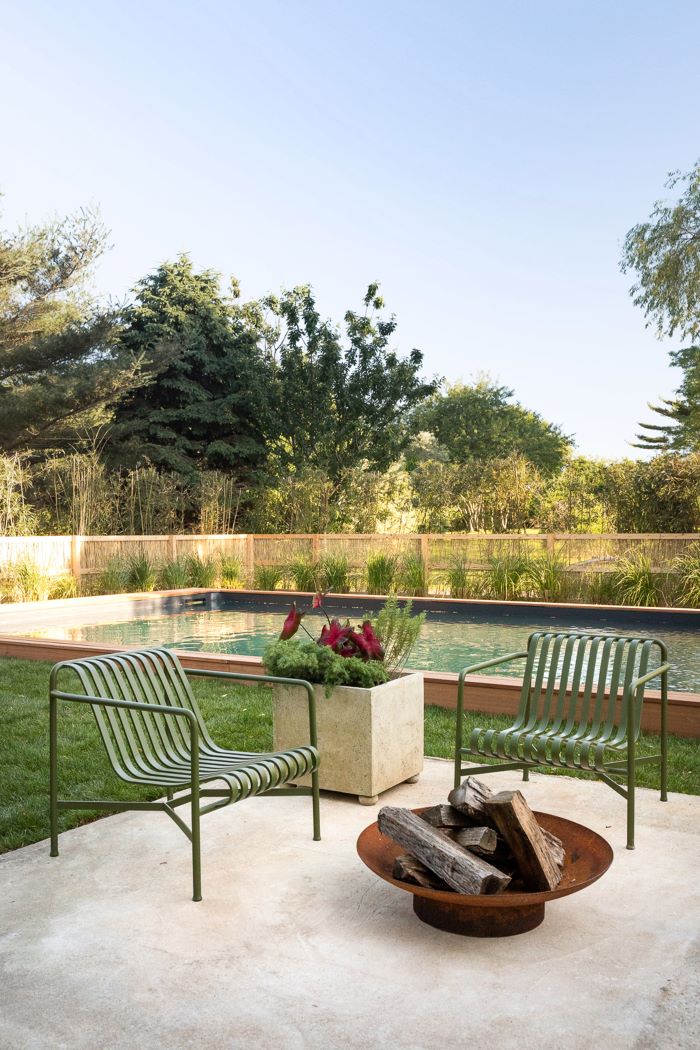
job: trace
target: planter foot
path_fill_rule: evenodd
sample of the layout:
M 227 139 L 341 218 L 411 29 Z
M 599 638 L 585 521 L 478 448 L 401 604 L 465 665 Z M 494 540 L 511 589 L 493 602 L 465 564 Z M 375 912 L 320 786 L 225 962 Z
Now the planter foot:
M 368 806 L 372 806 L 377 805 L 379 800 L 378 795 L 367 796 L 359 795 L 358 798 L 358 802 L 362 805 Z
M 410 784 L 414 784 L 418 782 L 420 778 L 420 774 L 416 774 L 416 775 L 410 777 L 405 780 L 405 783 Z

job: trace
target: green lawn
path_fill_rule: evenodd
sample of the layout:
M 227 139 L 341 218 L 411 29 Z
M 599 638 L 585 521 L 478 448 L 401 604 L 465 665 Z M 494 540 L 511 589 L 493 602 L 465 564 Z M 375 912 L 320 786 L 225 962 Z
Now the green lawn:
M 2 720 L 0 735 L 0 853 L 48 837 L 48 711 L 47 688 L 49 664 L 6 658 L 0 660 L 0 709 Z M 78 705 L 62 704 L 59 717 L 59 759 L 60 793 L 64 796 L 123 799 L 154 797 L 158 793 L 134 788 L 118 780 L 110 770 L 90 709 Z M 232 687 L 219 681 L 193 680 L 205 717 L 218 744 L 246 750 L 268 750 L 272 747 L 271 708 L 268 689 L 257 687 Z M 669 789 L 675 791 L 700 795 L 700 744 L 696 741 L 675 737 L 670 739 Z M 443 709 L 428 707 L 425 720 L 425 749 L 428 756 L 451 757 L 454 745 L 454 714 Z M 95 815 L 74 810 L 61 813 L 61 830 L 92 820 Z M 506 727 L 510 719 L 469 714 L 467 724 Z M 640 767 L 637 782 L 642 786 L 658 786 L 658 767 Z M 658 750 L 658 738 L 646 736 L 643 743 L 653 751 Z M 560 770 L 552 775 L 573 775 Z

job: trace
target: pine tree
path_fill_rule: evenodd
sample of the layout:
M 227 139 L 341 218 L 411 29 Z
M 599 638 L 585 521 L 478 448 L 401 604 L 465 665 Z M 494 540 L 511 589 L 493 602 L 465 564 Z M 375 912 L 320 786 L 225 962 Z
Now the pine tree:
M 256 335 L 236 308 L 237 286 L 233 283 L 231 296 L 222 296 L 219 275 L 209 270 L 197 273 L 186 255 L 165 263 L 137 285 L 135 303 L 126 310 L 120 342 L 133 356 L 142 356 L 152 376 L 116 402 L 108 455 L 113 462 L 126 466 L 144 461 L 191 478 L 201 469 L 218 469 L 246 479 L 262 468 L 265 456 L 264 428 L 266 396 L 265 360 L 256 343 Z
M 118 389 L 125 389 L 134 379 L 139 367 L 128 352 L 117 344 L 118 318 L 115 311 L 100 309 L 85 291 L 85 281 L 105 245 L 106 231 L 95 214 L 85 211 L 59 222 L 30 227 L 13 234 L 0 231 L 0 449 L 7 451 L 36 450 L 73 444 L 78 435 L 104 421 L 104 407 Z

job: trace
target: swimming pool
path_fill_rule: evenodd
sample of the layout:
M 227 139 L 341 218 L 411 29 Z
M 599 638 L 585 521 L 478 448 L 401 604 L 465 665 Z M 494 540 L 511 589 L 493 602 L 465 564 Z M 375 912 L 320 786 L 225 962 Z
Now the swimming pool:
M 427 599 L 414 601 L 416 611 L 425 609 L 427 620 L 420 639 L 409 660 L 411 667 L 428 671 L 457 672 L 465 666 L 524 648 L 528 635 L 534 630 L 573 629 L 658 637 L 668 645 L 672 666 L 668 685 L 673 690 L 700 693 L 700 612 L 629 610 L 575 606 L 545 606 L 522 603 L 438 602 Z M 242 596 L 224 592 L 184 599 L 149 603 L 140 615 L 109 622 L 75 625 L 58 624 L 21 632 L 24 636 L 81 641 L 96 644 L 142 647 L 160 645 L 186 650 L 233 653 L 248 656 L 261 656 L 266 646 L 277 638 L 292 597 L 282 594 L 263 599 L 253 594 Z M 374 616 L 382 601 L 362 598 L 333 598 L 326 601 L 331 615 L 356 622 L 366 615 Z M 309 612 L 304 622 L 315 637 L 324 621 L 322 614 Z M 486 674 L 518 676 L 520 665 L 512 664 L 482 672 Z M 308 607 L 310 602 L 302 597 L 300 607 Z

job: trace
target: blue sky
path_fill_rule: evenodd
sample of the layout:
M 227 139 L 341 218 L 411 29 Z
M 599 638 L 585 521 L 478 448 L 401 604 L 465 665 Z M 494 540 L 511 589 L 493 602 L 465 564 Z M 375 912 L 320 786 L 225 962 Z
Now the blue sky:
M 649 399 L 672 392 L 678 377 L 668 366 L 668 343 L 658 342 L 627 295 L 629 280 L 617 268 L 626 229 L 647 216 L 671 169 L 688 170 L 700 155 L 700 65 L 697 61 L 700 6 L 693 2 L 432 2 L 229 2 L 0 1 L 2 129 L 0 174 L 5 228 L 65 213 L 86 204 L 99 205 L 113 245 L 96 272 L 96 289 L 122 299 L 139 277 L 182 250 L 198 265 L 238 276 L 246 298 L 306 281 L 314 286 L 321 311 L 339 320 L 346 308 L 358 304 L 369 280 L 380 280 L 388 308 L 398 316 L 397 348 L 424 350 L 427 373 L 467 380 L 485 370 L 514 388 L 519 399 L 576 436 L 579 452 L 608 457 L 639 454 L 628 446 Z

